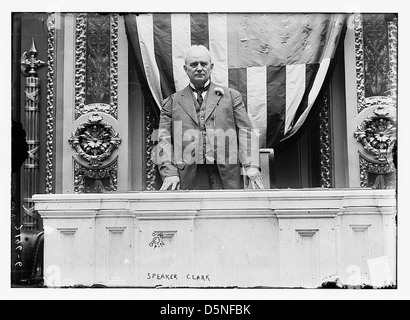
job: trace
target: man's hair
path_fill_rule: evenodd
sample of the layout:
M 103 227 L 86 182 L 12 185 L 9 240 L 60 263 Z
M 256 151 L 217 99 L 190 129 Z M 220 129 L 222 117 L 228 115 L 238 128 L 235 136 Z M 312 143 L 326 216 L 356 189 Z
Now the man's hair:
M 190 53 L 194 50 L 199 48 L 204 50 L 207 54 L 209 58 L 210 62 L 212 62 L 212 60 L 210 52 L 204 45 L 192 45 L 192 46 L 188 48 L 185 52 L 184 57 L 184 62 L 186 65 L 187 58 Z

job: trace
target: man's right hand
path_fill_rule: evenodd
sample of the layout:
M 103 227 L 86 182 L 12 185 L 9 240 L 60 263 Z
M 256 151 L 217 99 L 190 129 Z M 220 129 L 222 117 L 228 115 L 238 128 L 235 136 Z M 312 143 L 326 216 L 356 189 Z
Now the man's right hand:
M 165 178 L 162 185 L 160 190 L 168 190 L 171 186 L 171 190 L 179 190 L 180 188 L 180 180 L 179 176 L 170 176 Z

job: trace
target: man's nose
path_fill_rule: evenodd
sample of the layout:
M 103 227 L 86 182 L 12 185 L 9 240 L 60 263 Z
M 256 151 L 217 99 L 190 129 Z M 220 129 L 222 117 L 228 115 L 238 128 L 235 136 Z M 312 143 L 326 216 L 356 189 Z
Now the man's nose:
M 201 71 L 203 69 L 201 65 L 199 64 L 198 63 L 197 70 Z

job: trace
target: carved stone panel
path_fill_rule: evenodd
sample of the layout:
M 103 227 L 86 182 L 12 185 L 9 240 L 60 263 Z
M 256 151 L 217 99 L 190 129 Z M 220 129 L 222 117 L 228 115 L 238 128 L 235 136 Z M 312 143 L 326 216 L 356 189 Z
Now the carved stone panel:
M 110 19 L 109 15 L 89 14 L 87 18 L 87 26 L 86 41 L 87 45 L 86 50 L 86 104 L 97 103 L 104 103 L 109 104 L 110 100 Z
M 75 68 L 75 115 L 76 119 L 88 112 L 84 107 L 92 104 L 108 106 L 97 111 L 108 113 L 116 119 L 118 116 L 118 14 L 90 14 L 78 13 L 76 19 Z
M 396 107 L 397 89 L 397 32 L 397 17 L 391 21 L 387 22 L 384 14 L 356 14 L 354 19 L 355 23 L 355 44 L 356 66 L 357 96 L 358 113 L 380 101 L 386 104 Z
M 383 14 L 363 14 L 363 33 L 364 55 L 365 87 L 365 97 L 376 96 L 384 96 L 388 95 L 389 71 L 389 54 L 388 31 L 388 25 Z

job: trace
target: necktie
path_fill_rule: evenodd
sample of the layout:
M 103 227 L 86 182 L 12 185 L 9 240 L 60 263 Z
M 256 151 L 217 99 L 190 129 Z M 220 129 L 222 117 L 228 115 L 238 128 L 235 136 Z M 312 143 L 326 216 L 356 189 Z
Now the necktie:
M 202 93 L 208 90 L 210 86 L 210 83 L 208 83 L 208 85 L 203 88 L 199 89 L 193 89 L 197 94 L 197 101 L 200 107 L 201 105 L 202 107 L 203 100 Z
M 203 100 L 202 93 L 203 91 L 198 90 L 196 91 L 197 93 L 197 101 L 200 107 L 202 106 Z

